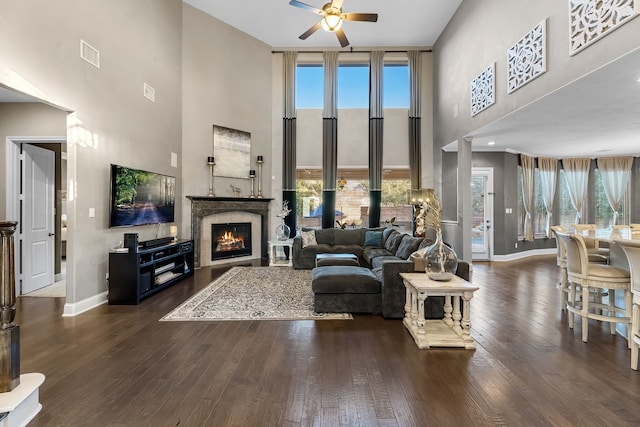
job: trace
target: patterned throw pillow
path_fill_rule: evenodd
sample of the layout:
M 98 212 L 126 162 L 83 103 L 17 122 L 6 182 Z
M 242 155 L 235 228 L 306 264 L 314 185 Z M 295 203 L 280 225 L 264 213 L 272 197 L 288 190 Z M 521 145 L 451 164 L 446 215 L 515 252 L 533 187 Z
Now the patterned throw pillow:
M 301 231 L 302 245 L 303 249 L 304 248 L 308 246 L 312 246 L 317 245 L 315 233 L 315 230 L 312 230 L 308 231 Z

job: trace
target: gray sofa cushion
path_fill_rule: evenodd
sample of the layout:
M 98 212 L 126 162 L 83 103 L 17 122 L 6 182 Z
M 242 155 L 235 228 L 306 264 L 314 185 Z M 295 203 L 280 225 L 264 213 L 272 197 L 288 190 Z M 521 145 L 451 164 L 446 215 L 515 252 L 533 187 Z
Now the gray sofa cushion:
M 340 230 L 333 233 L 334 245 L 358 245 L 363 246 L 364 242 L 365 229 L 350 229 Z
M 387 239 L 384 246 L 387 250 L 394 254 L 396 253 L 399 246 L 402 241 L 405 237 L 409 236 L 398 232 L 395 233 L 392 233 Z
M 372 259 L 375 259 L 376 257 L 383 256 L 392 256 L 393 254 L 387 250 L 383 248 L 376 248 L 370 247 L 365 249 L 363 252 L 363 259 L 366 261 L 367 265 L 372 265 Z
M 332 229 L 318 229 L 315 231 L 316 235 L 316 240 L 319 245 L 323 244 L 328 245 L 334 245 L 334 229 L 330 228 Z
M 408 236 L 403 238 L 396 252 L 396 256 L 402 259 L 408 259 L 411 254 L 417 250 L 420 244 L 424 239 L 420 237 L 414 237 Z
M 399 233 L 396 229 L 392 227 L 388 227 L 383 230 L 382 242 L 382 246 L 383 246 L 387 243 L 386 242 L 391 235 L 397 233 Z

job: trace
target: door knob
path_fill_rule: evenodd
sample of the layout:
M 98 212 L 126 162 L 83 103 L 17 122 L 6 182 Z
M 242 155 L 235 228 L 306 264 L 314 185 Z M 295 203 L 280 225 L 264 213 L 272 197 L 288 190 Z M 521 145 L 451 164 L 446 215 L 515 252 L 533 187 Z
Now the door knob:
M 54 233 L 49 233 L 48 236 L 54 236 Z

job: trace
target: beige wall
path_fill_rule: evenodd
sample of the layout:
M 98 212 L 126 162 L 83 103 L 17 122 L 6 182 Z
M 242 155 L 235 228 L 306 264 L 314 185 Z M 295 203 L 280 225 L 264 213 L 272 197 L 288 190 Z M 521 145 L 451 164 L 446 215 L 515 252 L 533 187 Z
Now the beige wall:
M 179 177 L 177 221 L 181 221 L 181 170 L 170 166 L 171 152 L 181 155 L 181 20 L 182 2 L 178 0 L 160 0 L 149 2 L 122 0 L 49 1 L 26 0 L 22 1 L 0 0 L 0 83 L 64 107 L 74 112 L 68 122 L 69 231 L 67 273 L 67 306 L 107 291 L 108 249 L 123 238 L 123 229 L 108 229 L 109 183 L 109 163 L 117 163 L 167 174 Z M 79 49 L 81 37 L 101 52 L 102 66 L 98 69 L 79 58 Z M 142 96 L 144 81 L 156 88 L 156 102 L 152 103 Z M 135 227 L 142 240 L 156 236 L 156 226 Z M 89 217 L 90 208 L 95 208 L 96 217 Z
M 262 183 L 264 197 L 271 197 L 271 179 L 274 160 L 272 156 L 272 54 L 269 46 L 230 26 L 184 3 L 183 8 L 182 78 L 183 90 L 182 122 L 184 195 L 204 196 L 208 194 L 209 182 L 206 158 L 213 154 L 212 125 L 219 125 L 251 133 L 251 169 L 257 169 L 256 156 L 263 155 L 264 159 Z M 248 196 L 250 183 L 248 179 L 239 179 L 215 177 L 216 196 L 233 196 L 231 185 L 241 188 L 243 197 Z M 183 206 L 182 234 L 188 237 L 191 233 L 190 220 L 191 207 L 188 198 Z M 281 168 L 274 173 L 280 175 Z

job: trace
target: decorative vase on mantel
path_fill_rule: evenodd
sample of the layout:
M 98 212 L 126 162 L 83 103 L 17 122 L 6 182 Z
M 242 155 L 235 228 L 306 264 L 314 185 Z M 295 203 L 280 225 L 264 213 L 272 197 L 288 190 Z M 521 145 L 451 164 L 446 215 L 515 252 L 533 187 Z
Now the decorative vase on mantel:
M 285 222 L 284 218 L 281 218 L 281 222 L 276 228 L 276 239 L 280 241 L 285 241 L 289 239 L 290 237 L 290 228 L 289 226 L 285 224 Z
M 423 257 L 424 257 L 425 271 L 430 279 L 438 281 L 448 281 L 452 279 L 456 272 L 458 263 L 458 259 L 455 251 L 443 242 L 442 237 L 442 233 L 440 229 L 438 229 L 436 235 L 436 240 L 434 244 L 426 248 Z

